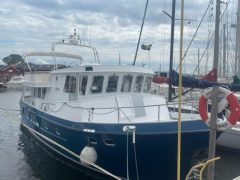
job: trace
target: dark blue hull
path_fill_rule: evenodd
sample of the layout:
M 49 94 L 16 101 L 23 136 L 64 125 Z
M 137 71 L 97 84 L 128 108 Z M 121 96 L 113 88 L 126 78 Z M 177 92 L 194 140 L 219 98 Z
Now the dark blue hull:
M 136 179 L 138 171 L 139 179 L 176 179 L 177 159 L 177 122 L 172 122 L 150 123 L 145 124 L 137 123 L 132 123 L 131 125 L 136 126 L 136 140 L 135 149 L 132 140 L 132 133 L 123 132 L 123 127 L 128 124 L 110 124 L 82 123 L 70 122 L 50 115 L 36 109 L 21 101 L 20 104 L 22 117 L 21 119 L 22 123 L 33 129 L 75 153 L 80 155 L 81 152 L 85 146 L 89 144 L 89 138 L 93 143 L 93 145 L 97 153 L 97 159 L 96 164 L 117 176 L 127 178 L 127 167 L 128 165 L 130 179 Z M 193 153 L 196 149 L 208 147 L 209 133 L 209 128 L 200 120 L 198 121 L 186 121 L 182 122 L 181 149 L 181 175 L 183 179 L 191 167 L 191 162 Z M 76 163 L 81 166 L 80 160 L 76 157 L 39 136 L 33 133 L 39 140 L 54 151 Z M 86 129 L 95 129 L 94 133 L 83 131 Z M 90 166 L 89 168 L 94 170 L 96 169 Z

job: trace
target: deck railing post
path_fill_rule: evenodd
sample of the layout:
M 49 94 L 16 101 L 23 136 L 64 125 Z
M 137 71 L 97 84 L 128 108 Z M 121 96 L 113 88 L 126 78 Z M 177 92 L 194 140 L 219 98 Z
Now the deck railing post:
M 158 123 L 160 119 L 160 105 L 158 105 Z
M 193 112 L 193 102 L 191 105 L 191 114 L 195 114 Z
M 88 111 L 89 111 L 89 116 L 88 120 L 90 123 L 90 107 Z
M 119 122 L 120 110 L 120 108 L 118 108 L 118 122 Z

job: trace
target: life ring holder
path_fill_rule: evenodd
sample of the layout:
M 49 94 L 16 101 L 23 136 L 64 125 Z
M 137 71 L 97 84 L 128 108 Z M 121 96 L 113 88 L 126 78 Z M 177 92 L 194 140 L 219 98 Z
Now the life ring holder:
M 217 122 L 217 129 L 222 131 L 225 130 L 232 128 L 237 122 L 239 118 L 240 110 L 239 103 L 237 99 L 233 93 L 227 89 L 222 87 L 219 87 L 219 95 L 225 97 L 226 99 L 224 103 L 224 100 L 223 100 L 218 103 L 218 112 L 220 112 L 225 108 L 226 108 L 229 103 L 230 107 L 230 113 L 228 117 L 224 120 L 220 122 Z M 206 108 L 207 104 L 207 102 L 212 96 L 212 88 L 207 88 L 202 95 L 199 100 L 199 112 L 202 119 L 210 128 L 210 118 L 208 117 L 208 113 Z M 226 101 L 227 99 L 227 103 Z

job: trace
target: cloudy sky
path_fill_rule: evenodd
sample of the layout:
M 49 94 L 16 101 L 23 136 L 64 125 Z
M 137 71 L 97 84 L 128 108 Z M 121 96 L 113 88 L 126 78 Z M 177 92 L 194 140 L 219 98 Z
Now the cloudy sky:
M 36 51 L 51 51 L 51 43 L 63 40 L 68 41 L 69 35 L 73 33 L 73 29 L 77 29 L 77 33 L 81 36 L 82 43 L 89 44 L 96 47 L 98 51 L 101 63 L 116 64 L 119 62 L 119 57 L 121 57 L 121 62 L 125 64 L 133 63 L 143 16 L 146 0 L 120 0 L 116 1 L 106 0 L 33 0 L 9 0 L 1 2 L 0 11 L 0 60 L 11 54 L 18 54 L 22 55 L 27 52 Z M 163 11 L 171 15 L 171 0 L 149 0 L 148 7 L 140 44 L 153 44 L 150 52 L 139 49 L 137 60 L 137 64 L 146 64 L 155 69 L 168 70 L 171 20 Z M 184 50 L 186 50 L 190 41 L 192 38 L 201 19 L 209 4 L 210 0 L 185 0 L 185 18 L 190 20 L 184 20 Z M 203 52 L 210 34 L 213 32 L 215 11 L 215 0 L 207 12 L 206 17 L 192 46 L 189 51 L 187 63 L 192 64 L 191 68 L 195 68 L 197 60 L 197 49 Z M 179 28 L 180 20 L 175 20 L 175 30 L 174 60 L 176 63 L 179 59 Z M 177 0 L 176 9 L 176 19 L 180 19 L 180 0 Z M 234 10 L 230 9 L 228 12 L 228 19 L 235 22 L 235 17 Z M 51 63 L 51 61 L 39 58 L 34 60 L 35 63 Z M 232 7 L 236 6 L 237 0 L 231 0 Z M 222 12 L 226 5 L 221 5 Z M 202 64 L 207 64 L 203 61 Z

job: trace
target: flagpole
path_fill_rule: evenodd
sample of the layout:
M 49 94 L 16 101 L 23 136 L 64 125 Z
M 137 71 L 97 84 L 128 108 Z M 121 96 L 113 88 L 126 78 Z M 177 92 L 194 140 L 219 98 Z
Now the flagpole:
M 145 8 L 145 10 L 142 23 L 139 37 L 136 51 L 134 60 L 133 65 L 134 67 L 135 65 L 135 64 L 137 56 L 139 45 L 141 37 L 143 27 L 145 19 L 145 17 L 147 9 L 148 4 L 148 0 L 147 0 Z

